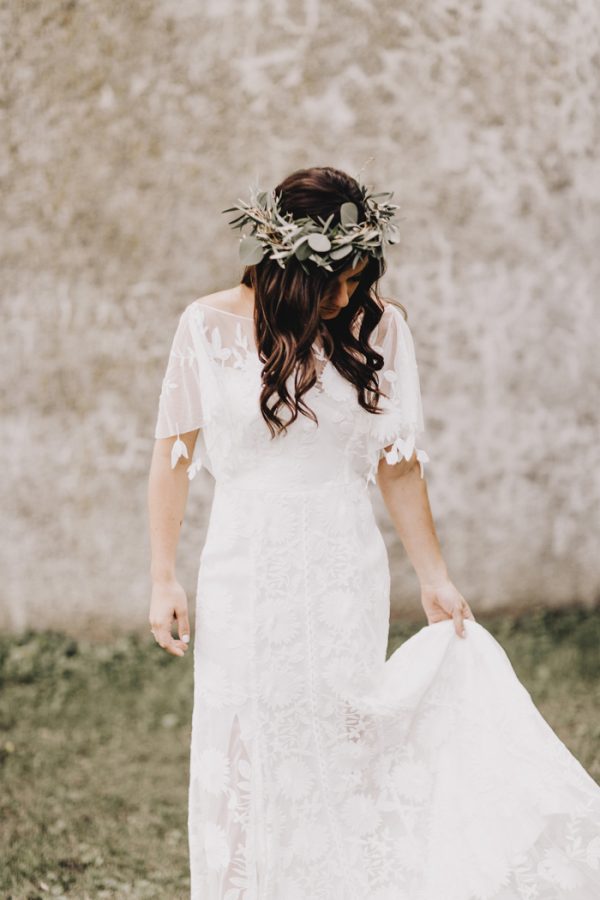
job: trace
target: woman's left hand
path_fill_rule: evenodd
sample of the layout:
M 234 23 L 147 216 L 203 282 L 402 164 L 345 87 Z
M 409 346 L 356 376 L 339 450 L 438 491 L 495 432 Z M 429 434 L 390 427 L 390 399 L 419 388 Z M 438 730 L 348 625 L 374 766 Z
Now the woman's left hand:
M 476 621 L 474 616 L 466 600 L 450 580 L 446 580 L 436 584 L 421 584 L 421 600 L 429 625 L 449 618 L 453 619 L 456 632 L 460 637 L 466 637 L 463 619 L 469 619 Z

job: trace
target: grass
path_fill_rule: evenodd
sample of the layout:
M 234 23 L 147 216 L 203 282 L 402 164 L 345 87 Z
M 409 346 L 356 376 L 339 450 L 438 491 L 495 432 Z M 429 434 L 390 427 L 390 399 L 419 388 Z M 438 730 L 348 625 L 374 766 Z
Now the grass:
M 0 819 L 4 823 L 0 845 L 0 896 L 14 900 L 54 897 L 101 898 L 183 898 L 188 896 L 186 802 L 192 675 L 191 652 L 183 659 L 172 658 L 156 647 L 152 640 L 135 636 L 120 637 L 107 646 L 76 641 L 57 633 L 26 634 L 19 640 L 1 639 L 0 761 L 5 786 L 0 801 Z
M 3 787 L 0 797 L 0 896 L 6 900 L 41 900 L 48 897 L 91 898 L 189 898 L 187 847 L 187 780 L 192 697 L 192 654 L 176 660 L 158 649 L 150 638 L 128 635 L 103 645 L 52 632 L 27 632 L 19 637 L 0 637 L 0 765 Z M 600 697 L 600 611 L 545 612 L 520 618 L 479 619 L 504 646 L 518 675 L 553 728 L 597 781 L 600 777 L 600 725 L 597 714 Z M 388 654 L 424 624 L 419 623 L 392 625 Z

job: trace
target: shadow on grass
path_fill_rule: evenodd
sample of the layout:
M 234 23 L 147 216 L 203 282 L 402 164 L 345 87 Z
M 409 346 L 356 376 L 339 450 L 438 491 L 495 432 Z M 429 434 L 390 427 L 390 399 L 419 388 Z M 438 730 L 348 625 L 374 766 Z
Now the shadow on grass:
M 0 859 L 0 895 L 7 900 L 42 900 L 47 897 L 108 898 L 188 898 L 187 795 L 192 702 L 193 652 L 180 659 L 166 655 L 149 637 L 120 636 L 110 644 L 76 640 L 57 632 L 29 632 L 14 638 L 0 637 L 0 765 L 4 789 L 0 796 Z M 547 721 L 597 781 L 600 776 L 600 724 L 597 713 L 600 697 L 600 610 L 573 609 L 566 611 L 543 611 L 517 618 L 477 618 L 504 647 L 517 673 Z M 421 624 L 392 624 L 388 653 L 421 628 Z

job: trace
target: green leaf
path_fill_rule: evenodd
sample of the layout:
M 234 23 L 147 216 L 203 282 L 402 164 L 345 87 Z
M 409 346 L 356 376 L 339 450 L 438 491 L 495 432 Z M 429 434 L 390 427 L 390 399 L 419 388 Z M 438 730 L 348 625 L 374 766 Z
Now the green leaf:
M 319 216 L 319 220 L 323 227 L 322 230 L 325 233 L 328 229 L 330 224 L 333 219 L 335 213 L 331 213 L 329 217 L 325 220 L 324 220 Z
M 251 235 L 241 239 L 239 247 L 239 255 L 241 262 L 245 265 L 255 265 L 262 261 L 264 254 L 264 250 L 258 239 Z
M 322 257 L 317 255 L 311 254 L 309 258 L 319 267 L 324 268 L 329 271 L 332 271 L 332 267 L 328 261 Z
M 311 249 L 309 245 L 308 241 L 304 241 L 297 246 L 294 252 L 295 257 L 299 260 L 304 260 L 308 258 L 311 253 Z
M 335 241 L 336 246 L 340 246 L 348 244 L 352 244 L 356 239 L 356 234 L 349 233 L 351 234 L 337 234 Z
M 358 208 L 353 202 L 346 202 L 341 205 L 340 209 L 341 225 L 346 226 L 352 224 L 356 224 L 358 220 Z
M 312 249 L 318 252 L 327 252 L 331 247 L 331 243 L 328 237 L 321 233 L 311 233 L 308 237 L 308 243 Z
M 337 260 L 343 258 L 352 252 L 352 248 L 351 244 L 347 244 L 332 251 L 330 254 L 331 259 Z
M 307 241 L 308 239 L 308 234 L 304 234 L 297 238 L 294 242 L 292 246 L 292 250 L 295 251 L 299 245 Z

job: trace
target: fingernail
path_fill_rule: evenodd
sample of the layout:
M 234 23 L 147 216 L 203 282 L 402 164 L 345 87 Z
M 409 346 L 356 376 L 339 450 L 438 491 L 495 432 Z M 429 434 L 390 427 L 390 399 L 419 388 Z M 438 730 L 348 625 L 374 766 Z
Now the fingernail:
M 190 639 L 190 637 L 188 634 L 184 634 L 181 639 L 183 642 L 188 643 L 189 643 Z

